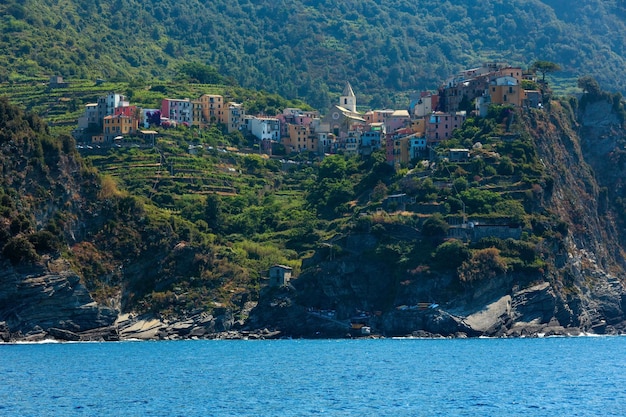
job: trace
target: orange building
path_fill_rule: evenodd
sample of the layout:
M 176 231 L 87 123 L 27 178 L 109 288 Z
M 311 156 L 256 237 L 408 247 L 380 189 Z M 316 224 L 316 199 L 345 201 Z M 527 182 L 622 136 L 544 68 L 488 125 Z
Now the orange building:
M 503 105 L 504 104 L 508 104 L 519 107 L 523 104 L 526 98 L 525 92 L 522 88 L 519 81 L 513 77 L 505 76 L 507 77 L 500 77 L 492 81 L 489 86 L 489 95 L 491 99 L 491 103 Z
M 307 126 L 289 124 L 289 134 L 284 143 L 287 152 L 317 151 L 317 144 L 318 136 L 312 133 L 310 128 Z
M 217 123 L 227 124 L 227 117 L 223 101 L 223 97 L 220 95 L 214 95 L 204 94 L 197 99 L 192 101 L 192 119 L 191 124 L 194 126 L 205 127 L 210 124 Z
M 120 114 L 121 115 L 112 115 L 104 117 L 103 124 L 103 129 L 104 141 L 109 143 L 113 141 L 116 137 L 133 134 L 137 131 L 138 125 L 137 119 Z

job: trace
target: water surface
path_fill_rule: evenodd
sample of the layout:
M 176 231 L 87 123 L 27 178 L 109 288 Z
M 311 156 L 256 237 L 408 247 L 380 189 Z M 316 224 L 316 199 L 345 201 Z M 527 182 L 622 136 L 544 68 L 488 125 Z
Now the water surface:
M 131 342 L 0 345 L 0 416 L 391 416 L 622 416 L 626 415 L 626 337 L 434 340 L 316 340 Z

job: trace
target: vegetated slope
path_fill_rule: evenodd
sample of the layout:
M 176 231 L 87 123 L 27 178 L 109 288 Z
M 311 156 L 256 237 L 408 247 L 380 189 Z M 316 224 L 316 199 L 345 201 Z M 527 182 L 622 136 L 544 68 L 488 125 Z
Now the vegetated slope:
M 304 1 L 286 2 L 241 0 L 228 2 L 115 0 L 97 2 L 78 0 L 61 3 L 45 0 L 30 0 L 26 2 L 9 1 L 0 6 L 3 50 L 1 79 L 17 79 L 21 76 L 46 76 L 57 73 L 68 78 L 169 79 L 178 75 L 179 63 L 194 61 L 214 66 L 220 73 L 237 81 L 240 85 L 277 92 L 289 98 L 301 98 L 318 108 L 327 108 L 330 95 L 339 93 L 348 79 L 362 97 L 361 102 L 378 108 L 390 104 L 395 94 L 413 90 L 436 88 L 441 80 L 458 70 L 491 59 L 526 66 L 535 60 L 549 60 L 562 65 L 564 77 L 592 74 L 604 87 L 624 92 L 623 79 L 613 76 L 625 68 L 626 46 L 624 19 L 626 7 L 621 1 L 586 0 L 575 2 L 554 0 L 422 1 Z
M 73 139 L 67 136 L 55 138 L 50 135 L 44 122 L 35 115 L 26 113 L 0 98 L 0 162 L 2 169 L 0 188 L 1 213 L 0 218 L 1 272 L 0 281 L 0 316 L 7 330 L 1 337 L 7 339 L 8 332 L 27 332 L 35 328 L 88 331 L 94 328 L 105 328 L 113 323 L 117 314 L 112 308 L 96 305 L 66 257 L 60 256 L 67 250 L 66 246 L 88 231 L 84 224 L 90 220 L 101 224 L 102 218 L 97 196 L 98 180 L 95 172 L 84 165 L 76 153 Z
M 523 110 L 493 106 L 486 118 L 471 118 L 437 149 L 441 158 L 433 165 L 418 165 L 414 171 L 393 171 L 380 151 L 365 159 L 332 155 L 317 163 L 285 163 L 229 148 L 235 139 L 212 129 L 201 134 L 185 128 L 165 132 L 155 148 L 130 146 L 108 151 L 92 150 L 83 163 L 69 137 L 52 138 L 39 118 L 23 111 L 0 100 L 0 139 L 3 173 L 0 294 L 0 317 L 9 333 L 41 337 L 47 334 L 62 338 L 119 337 L 114 321 L 119 313 L 139 314 L 157 324 L 142 337 L 201 337 L 232 329 L 252 331 L 266 328 L 295 336 L 344 336 L 351 318 L 365 312 L 373 331 L 381 334 L 512 335 L 585 331 L 612 332 L 623 329 L 623 259 L 614 207 L 594 177 L 575 130 L 585 119 L 576 120 L 575 102 L 553 103 L 545 110 Z M 293 285 L 282 289 L 269 288 L 263 278 L 274 263 L 294 267 Z M 467 161 L 446 161 L 448 148 L 471 147 L 473 157 Z M 189 153 L 189 145 L 202 145 L 196 156 Z M 614 110 L 619 118 L 622 110 L 619 100 Z M 139 336 L 123 327 L 125 337 Z
M 302 275 L 292 283 L 295 291 L 267 291 L 251 317 L 256 326 L 273 325 L 289 334 L 344 335 L 349 327 L 338 324 L 365 321 L 374 332 L 389 335 L 490 335 L 569 334 L 584 331 L 601 333 L 624 331 L 624 257 L 615 213 L 622 207 L 610 204 L 606 190 L 599 186 L 589 161 L 581 149 L 576 112 L 568 103 L 553 102 L 547 111 L 496 112 L 485 120 L 470 120 L 443 148 L 473 145 L 473 161 L 463 163 L 438 163 L 440 168 L 426 176 L 406 177 L 399 184 L 389 185 L 415 199 L 415 204 L 406 204 L 406 212 L 388 215 L 363 213 L 353 224 L 329 241 L 330 248 L 320 248 L 312 258 L 303 260 Z M 459 227 L 461 211 L 468 216 L 471 232 Z M 447 222 L 437 215 L 424 215 L 437 209 L 446 214 Z M 466 242 L 455 239 L 444 240 L 445 236 L 470 237 Z M 522 230 L 518 236 L 508 233 L 518 225 Z M 580 112 L 580 123 L 584 123 L 586 112 Z M 481 225 L 488 233 L 480 236 Z
M 68 136 L 52 137 L 40 118 L 0 99 L 0 136 L 2 176 L 0 237 L 2 273 L 0 277 L 0 322 L 5 322 L 8 330 L 0 333 L 41 338 L 48 334 L 63 338 L 117 338 L 117 328 L 111 326 L 120 312 L 152 313 L 167 317 L 184 317 L 209 311 L 216 316 L 204 322 L 220 329 L 221 321 L 232 321 L 232 311 L 239 311 L 258 291 L 260 271 L 270 263 L 290 264 L 290 252 L 279 252 L 271 245 L 261 247 L 250 242 L 241 246 L 217 239 L 215 233 L 224 226 L 218 200 L 209 212 L 204 204 L 207 199 L 191 173 L 196 170 L 169 159 L 170 166 L 161 165 L 158 158 L 167 156 L 150 149 L 143 160 L 141 156 L 129 166 L 117 163 L 125 171 L 133 171 L 132 175 L 117 179 L 115 169 L 103 177 L 77 154 L 74 141 Z M 246 212 L 227 223 L 243 233 L 259 226 Z M 249 187 L 251 194 L 238 199 L 240 209 L 256 195 L 254 183 L 246 183 L 242 187 Z M 255 154 L 248 163 L 248 170 L 260 169 L 263 159 Z M 131 195 L 133 181 L 160 205 L 142 197 L 142 191 Z M 174 168 L 184 173 L 173 179 L 170 173 Z M 123 152 L 133 155 L 136 148 L 128 148 Z M 118 189 L 118 183 L 126 186 L 125 180 L 130 184 L 126 189 Z M 184 191 L 191 181 L 193 192 Z M 270 214 L 256 211 L 258 218 Z M 265 180 L 259 180 L 259 189 L 263 189 Z M 178 198 L 181 205 L 170 205 Z M 220 188 L 212 182 L 212 190 Z

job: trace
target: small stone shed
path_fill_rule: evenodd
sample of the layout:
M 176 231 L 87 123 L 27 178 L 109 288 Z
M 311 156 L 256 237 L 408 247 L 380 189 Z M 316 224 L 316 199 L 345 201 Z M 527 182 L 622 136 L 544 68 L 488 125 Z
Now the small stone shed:
M 293 268 L 283 265 L 275 265 L 269 268 L 269 283 L 270 287 L 281 287 L 289 284 L 290 279 L 291 280 Z

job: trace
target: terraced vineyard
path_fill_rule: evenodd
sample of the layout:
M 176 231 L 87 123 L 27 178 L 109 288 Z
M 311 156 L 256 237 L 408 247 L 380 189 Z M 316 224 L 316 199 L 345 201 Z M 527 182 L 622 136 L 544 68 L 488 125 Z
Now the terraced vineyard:
M 84 151 L 84 156 L 103 174 L 115 178 L 119 184 L 133 194 L 142 196 L 165 208 L 175 208 L 177 199 L 198 198 L 207 194 L 217 194 L 224 197 L 231 197 L 252 192 L 274 193 L 277 198 L 292 199 L 303 192 L 302 182 L 287 175 L 281 169 L 280 161 L 242 152 L 237 152 L 209 147 L 198 155 L 181 152 L 165 145 L 172 140 L 165 138 L 153 148 L 122 147 L 104 150 L 93 149 Z

